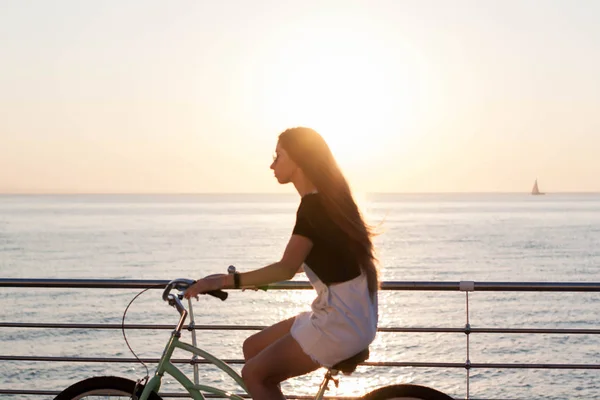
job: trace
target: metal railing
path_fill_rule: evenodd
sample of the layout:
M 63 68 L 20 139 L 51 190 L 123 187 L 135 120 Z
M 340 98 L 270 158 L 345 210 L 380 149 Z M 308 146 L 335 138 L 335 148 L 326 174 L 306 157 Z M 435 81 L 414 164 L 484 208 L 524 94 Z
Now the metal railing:
M 599 370 L 600 364 L 546 363 L 471 363 L 469 356 L 469 343 L 470 335 L 475 333 L 600 335 L 600 329 L 538 328 L 474 328 L 469 325 L 469 292 L 600 292 L 600 282 L 586 283 L 534 282 L 475 282 L 471 281 L 449 282 L 393 281 L 382 283 L 381 290 L 408 291 L 459 291 L 465 293 L 466 309 L 466 325 L 461 328 L 434 327 L 422 328 L 394 327 L 380 327 L 378 332 L 407 333 L 464 333 L 467 341 L 467 352 L 465 362 L 458 363 L 442 362 L 425 362 L 365 361 L 361 365 L 377 367 L 409 367 L 460 368 L 466 371 L 467 390 L 466 399 L 469 399 L 469 374 L 471 369 L 544 369 Z M 0 287 L 25 288 L 80 288 L 133 289 L 160 288 L 166 286 L 167 280 L 121 280 L 99 279 L 14 279 L 0 279 Z M 106 324 L 80 323 L 45 323 L 0 321 L 0 328 L 101 329 L 173 329 L 173 325 L 145 324 Z M 55 356 L 29 356 L 0 354 L 0 361 L 42 362 L 123 363 L 136 363 L 138 359 L 123 357 L 77 357 Z M 260 330 L 265 326 L 249 325 L 195 325 L 195 330 Z M 13 389 L 0 387 L 0 395 L 57 395 L 58 391 L 49 390 Z M 296 281 L 286 281 L 268 286 L 270 290 L 296 290 L 313 289 L 308 282 Z M 206 364 L 207 360 L 172 359 L 172 363 L 187 364 L 193 363 Z M 229 364 L 244 364 L 242 359 L 224 359 Z M 188 397 L 182 394 L 163 393 L 163 397 Z M 144 362 L 157 363 L 159 358 L 140 358 Z M 289 399 L 311 399 L 307 396 L 290 395 Z

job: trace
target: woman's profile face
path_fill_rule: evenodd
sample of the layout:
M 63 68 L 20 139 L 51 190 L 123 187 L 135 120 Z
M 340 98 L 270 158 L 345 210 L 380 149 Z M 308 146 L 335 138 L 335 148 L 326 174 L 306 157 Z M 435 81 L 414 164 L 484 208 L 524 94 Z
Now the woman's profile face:
M 274 175 L 280 184 L 290 183 L 294 174 L 298 168 L 297 164 L 291 159 L 283 147 L 278 143 L 273 157 L 273 161 L 270 167 L 274 172 Z

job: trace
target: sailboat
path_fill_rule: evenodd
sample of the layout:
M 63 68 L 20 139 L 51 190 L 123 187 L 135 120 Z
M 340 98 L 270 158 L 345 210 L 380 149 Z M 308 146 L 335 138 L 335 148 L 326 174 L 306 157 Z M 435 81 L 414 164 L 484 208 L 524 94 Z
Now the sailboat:
M 537 180 L 538 179 L 536 179 L 533 186 L 531 194 L 534 195 L 544 195 L 545 193 L 539 191 Z

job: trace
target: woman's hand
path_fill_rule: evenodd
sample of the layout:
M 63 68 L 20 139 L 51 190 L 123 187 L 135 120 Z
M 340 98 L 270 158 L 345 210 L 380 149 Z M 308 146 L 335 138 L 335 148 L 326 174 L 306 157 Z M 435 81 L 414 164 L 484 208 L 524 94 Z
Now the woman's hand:
M 198 295 L 215 290 L 219 290 L 223 288 L 223 278 L 227 274 L 215 274 L 203 278 L 199 280 L 194 284 L 187 289 L 184 296 L 187 299 L 194 297 L 198 300 Z

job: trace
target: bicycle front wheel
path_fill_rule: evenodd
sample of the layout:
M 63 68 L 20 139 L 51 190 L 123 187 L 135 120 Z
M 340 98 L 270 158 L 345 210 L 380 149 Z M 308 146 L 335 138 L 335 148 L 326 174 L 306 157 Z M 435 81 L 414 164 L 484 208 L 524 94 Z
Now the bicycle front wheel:
M 110 399 L 114 400 L 121 399 L 131 399 L 134 393 L 136 382 L 125 378 L 110 376 L 96 377 L 83 380 L 72 385 L 57 395 L 54 400 L 76 400 L 87 399 L 91 400 Z M 149 400 L 162 400 L 162 398 L 155 393 L 151 393 Z M 139 385 L 137 389 L 137 395 L 139 396 L 143 390 L 143 386 Z
M 400 385 L 392 385 L 380 388 L 377 389 L 363 396 L 360 400 L 441 400 L 454 400 L 453 398 L 443 393 L 431 388 L 423 386 L 406 384 L 402 384 Z

